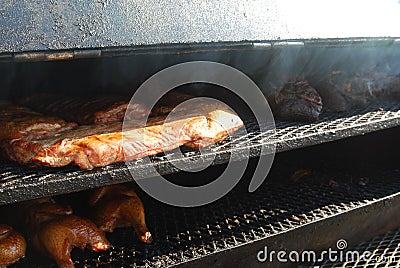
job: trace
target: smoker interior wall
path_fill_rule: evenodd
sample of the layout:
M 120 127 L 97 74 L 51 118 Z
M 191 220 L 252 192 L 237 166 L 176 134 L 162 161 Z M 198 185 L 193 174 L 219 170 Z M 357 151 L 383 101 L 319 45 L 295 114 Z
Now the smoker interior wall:
M 377 44 L 362 43 L 354 45 L 343 44 L 337 45 L 315 45 L 311 46 L 297 45 L 287 45 L 255 48 L 232 49 L 213 51 L 212 49 L 201 51 L 183 52 L 178 50 L 167 53 L 161 51 L 145 54 L 64 61 L 32 62 L 0 62 L 0 78 L 1 98 L 13 98 L 38 92 L 53 92 L 77 95 L 83 94 L 92 95 L 107 92 L 122 92 L 131 93 L 144 81 L 152 75 L 166 67 L 179 63 L 196 60 L 215 61 L 231 65 L 247 74 L 267 93 L 270 84 L 277 80 L 284 81 L 294 76 L 324 75 L 333 70 L 342 70 L 361 73 L 363 72 L 379 70 L 389 75 L 398 75 L 400 71 L 400 44 Z

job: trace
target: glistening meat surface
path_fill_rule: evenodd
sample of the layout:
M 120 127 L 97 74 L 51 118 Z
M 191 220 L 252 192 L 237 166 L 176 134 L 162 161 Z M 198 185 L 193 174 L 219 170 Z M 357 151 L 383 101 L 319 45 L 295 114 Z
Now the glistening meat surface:
M 223 139 L 244 125 L 240 118 L 227 110 L 219 109 L 211 111 L 204 116 L 190 116 L 170 122 L 122 131 L 91 135 L 76 139 L 63 139 L 52 146 L 40 150 L 33 159 L 41 164 L 54 167 L 59 167 L 74 163 L 83 169 L 90 169 L 107 165 L 118 162 L 129 161 L 171 150 L 188 143 L 195 143 L 201 146 L 205 146 Z M 224 127 L 218 122 L 225 122 Z
M 58 133 L 75 128 L 78 125 L 74 123 L 68 123 L 61 119 L 49 116 L 45 116 L 39 113 L 33 111 L 25 107 L 16 105 L 8 101 L 0 101 L 0 146 L 3 150 L 3 154 L 10 159 L 22 163 L 27 163 L 31 161 L 34 155 L 33 151 L 27 151 L 23 148 L 15 147 L 16 144 L 23 143 L 28 143 L 33 140 L 40 140 L 52 137 Z
M 225 105 L 218 103 L 200 101 L 193 105 L 190 114 L 186 109 L 173 115 L 173 119 L 169 118 L 165 123 L 166 116 L 151 118 L 144 127 L 142 120 L 133 120 L 128 122 L 122 132 L 123 125 L 121 122 L 110 124 L 100 124 L 81 126 L 71 130 L 59 132 L 51 136 L 15 140 L 3 149 L 10 158 L 21 163 L 27 163 L 34 162 L 53 167 L 60 167 L 73 163 L 84 169 L 105 166 L 113 163 L 133 160 L 174 149 L 185 144 L 196 147 L 206 146 L 223 139 L 244 125 L 241 119 L 236 115 Z
M 15 105 L 11 102 L 2 100 L 0 102 L 0 142 L 10 142 L 15 140 L 24 139 L 40 138 L 53 135 L 55 133 L 76 127 L 76 123 L 68 123 L 61 119 L 51 116 L 46 116 L 33 111 L 26 107 Z

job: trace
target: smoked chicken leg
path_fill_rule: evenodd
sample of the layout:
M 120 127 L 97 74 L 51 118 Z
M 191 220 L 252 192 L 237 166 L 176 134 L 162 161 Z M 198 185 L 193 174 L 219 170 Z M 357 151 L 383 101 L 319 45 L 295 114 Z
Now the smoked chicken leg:
M 40 252 L 50 257 L 55 260 L 60 268 L 73 268 L 74 266 L 70 256 L 71 251 L 74 247 L 78 247 L 83 250 L 86 246 L 90 246 L 91 250 L 96 251 L 104 251 L 108 249 L 110 245 L 103 233 L 94 223 L 86 219 L 72 215 L 72 209 L 68 206 L 63 206 L 57 203 L 52 198 L 47 198 L 35 202 L 31 205 L 27 207 L 26 214 L 26 231 L 30 234 L 33 246 Z
M 111 186 L 106 186 L 95 190 L 88 204 L 93 207 L 92 218 L 94 222 L 102 231 L 111 232 L 116 228 L 125 227 L 133 227 L 140 241 L 145 243 L 149 243 L 153 240 L 151 234 L 146 225 L 144 209 L 142 202 L 133 190 L 123 185 L 115 185 Z

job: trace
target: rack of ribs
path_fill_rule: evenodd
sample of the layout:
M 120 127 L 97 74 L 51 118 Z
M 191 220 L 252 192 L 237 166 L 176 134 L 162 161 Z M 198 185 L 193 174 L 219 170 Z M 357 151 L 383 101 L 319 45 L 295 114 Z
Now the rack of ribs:
M 70 122 L 76 122 L 81 125 L 88 125 L 100 123 L 105 123 L 122 122 L 126 113 L 127 119 L 136 119 L 144 117 L 148 111 L 147 107 L 139 103 L 130 104 L 124 96 L 114 95 L 99 96 L 94 98 L 86 98 L 52 94 L 38 94 L 29 97 L 23 98 L 17 102 L 20 104 L 29 107 L 36 111 L 46 114 L 51 114 L 64 119 Z
M 130 103 L 127 97 L 119 95 L 104 95 L 90 98 L 69 96 L 54 94 L 37 94 L 17 100 L 18 104 L 26 106 L 40 113 L 49 114 L 62 118 L 70 122 L 75 122 L 81 125 L 89 125 L 94 124 L 122 122 L 124 119 L 129 120 L 133 120 L 145 117 L 149 110 L 146 106 L 140 103 Z M 162 98 L 152 110 L 150 115 L 151 117 L 163 115 L 169 113 L 175 106 L 184 101 L 192 98 L 192 96 L 175 92 L 169 92 Z
M 230 110 L 228 106 L 218 102 L 200 101 L 191 106 L 191 111 L 184 110 L 176 113 L 173 119 L 165 122 L 166 115 L 151 118 L 144 127 L 141 120 L 132 120 L 125 124 L 124 131 L 122 121 L 110 124 L 97 124 L 80 126 L 64 131 L 53 131 L 53 135 L 33 135 L 7 143 L 2 147 L 9 158 L 22 163 L 39 163 L 46 166 L 59 167 L 73 163 L 84 169 L 90 169 L 105 166 L 113 163 L 133 160 L 171 150 L 186 144 L 199 147 L 209 145 L 225 138 L 243 126 L 241 119 Z

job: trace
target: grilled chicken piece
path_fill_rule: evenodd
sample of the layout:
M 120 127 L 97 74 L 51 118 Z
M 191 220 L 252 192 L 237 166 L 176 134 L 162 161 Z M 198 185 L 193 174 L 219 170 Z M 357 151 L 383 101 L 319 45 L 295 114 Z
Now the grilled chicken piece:
M 52 199 L 47 198 L 36 201 L 25 210 L 26 216 L 26 230 L 29 235 L 36 250 L 54 259 L 60 268 L 70 268 L 74 266 L 70 256 L 71 251 L 74 247 L 78 247 L 83 250 L 86 246 L 90 246 L 91 250 L 96 251 L 104 251 L 108 249 L 110 245 L 103 233 L 93 222 L 71 214 L 72 212 L 71 207 L 58 204 Z
M 82 249 L 89 245 L 92 251 L 104 251 L 108 249 L 110 245 L 104 235 L 93 222 L 70 214 L 69 216 L 57 217 L 55 219 L 42 223 L 32 238 L 33 244 L 37 250 L 49 256 L 56 261 L 60 268 L 74 267 L 73 263 L 70 256 L 71 251 L 74 247 L 78 247 Z
M 271 97 L 271 107 L 275 115 L 279 120 L 288 121 L 313 121 L 317 120 L 321 112 L 323 104 L 320 96 L 316 90 L 305 80 L 299 79 L 293 79 L 284 84 L 280 90 L 274 90 L 274 96 Z
M 17 232 L 11 227 L 7 225 L 0 224 L 0 267 L 6 267 L 6 266 L 14 263 L 25 256 L 26 246 L 26 242 L 23 236 Z
M 93 207 L 92 218 L 93 220 L 100 229 L 107 232 L 113 232 L 114 228 L 127 227 L 133 227 L 140 241 L 146 243 L 150 243 L 152 240 L 152 236 L 145 223 L 145 216 L 143 204 L 135 192 L 131 189 L 122 185 L 115 185 L 111 186 L 106 186 L 95 190 L 88 204 Z

